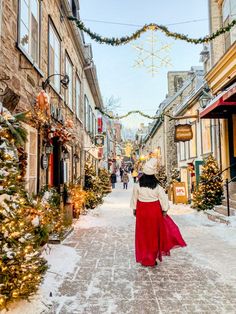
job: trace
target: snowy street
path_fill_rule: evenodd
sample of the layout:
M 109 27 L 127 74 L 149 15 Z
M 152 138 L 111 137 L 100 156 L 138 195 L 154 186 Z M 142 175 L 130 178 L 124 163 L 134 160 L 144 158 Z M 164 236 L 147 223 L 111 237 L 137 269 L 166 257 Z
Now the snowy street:
M 51 266 L 39 293 L 33 298 L 31 303 L 22 300 L 9 310 L 11 314 L 36 314 L 45 313 L 49 314 L 106 313 L 130 313 L 134 314 L 169 313 L 235 313 L 236 303 L 236 228 L 232 226 L 221 225 L 209 221 L 204 214 L 196 212 L 187 206 L 181 205 L 172 205 L 170 213 L 175 222 L 179 225 L 182 234 L 188 245 L 186 249 L 179 249 L 172 251 L 171 257 L 164 257 L 164 261 L 154 268 L 141 266 L 135 262 L 134 251 L 134 235 L 135 219 L 129 206 L 132 187 L 130 183 L 128 190 L 123 190 L 119 182 L 115 189 L 105 200 L 104 204 L 99 208 L 92 211 L 86 216 L 81 216 L 75 226 L 75 231 L 60 245 L 51 245 L 51 251 L 44 252 Z

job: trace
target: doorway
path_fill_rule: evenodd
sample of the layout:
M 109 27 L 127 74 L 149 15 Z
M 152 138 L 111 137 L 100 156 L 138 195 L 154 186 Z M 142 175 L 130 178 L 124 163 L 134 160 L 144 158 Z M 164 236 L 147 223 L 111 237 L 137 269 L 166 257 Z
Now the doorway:
M 234 166 L 230 168 L 230 174 L 232 181 L 236 182 L 236 114 L 232 114 L 228 119 L 228 123 L 229 141 L 229 147 L 230 161 L 230 165 L 234 165 Z

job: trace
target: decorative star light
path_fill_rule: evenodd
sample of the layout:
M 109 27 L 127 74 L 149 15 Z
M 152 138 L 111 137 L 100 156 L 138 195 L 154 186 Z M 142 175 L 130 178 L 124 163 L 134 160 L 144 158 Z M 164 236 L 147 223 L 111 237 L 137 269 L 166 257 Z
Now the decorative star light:
M 149 32 L 150 32 L 145 42 L 132 45 L 138 52 L 138 56 L 134 63 L 134 67 L 140 68 L 144 67 L 154 77 L 156 73 L 158 73 L 160 68 L 165 67 L 172 66 L 171 61 L 169 54 L 172 44 L 165 43 L 158 38 L 157 34 L 154 30 L 150 29 Z

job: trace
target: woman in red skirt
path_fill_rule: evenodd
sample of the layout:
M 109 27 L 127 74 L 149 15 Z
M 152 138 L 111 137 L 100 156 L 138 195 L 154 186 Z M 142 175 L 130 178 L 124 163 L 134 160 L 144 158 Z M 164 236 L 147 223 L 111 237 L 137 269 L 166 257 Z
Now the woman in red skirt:
M 157 265 L 156 259 L 162 260 L 162 256 L 170 255 L 170 250 L 179 247 L 185 247 L 186 244 L 182 237 L 178 227 L 171 218 L 167 214 L 169 207 L 168 197 L 156 178 L 155 174 L 157 171 L 157 159 L 152 158 L 144 165 L 143 174 L 136 185 L 135 183 L 131 203 L 131 207 L 134 211 L 134 215 L 136 215 L 136 231 L 135 238 L 136 260 L 144 266 L 153 266 Z

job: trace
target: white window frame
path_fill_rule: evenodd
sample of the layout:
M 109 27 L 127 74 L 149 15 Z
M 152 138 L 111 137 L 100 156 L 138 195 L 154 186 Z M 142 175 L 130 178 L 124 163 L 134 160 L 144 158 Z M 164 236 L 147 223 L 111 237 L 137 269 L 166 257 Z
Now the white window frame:
M 61 91 L 60 77 L 61 71 L 61 41 L 59 36 L 51 20 L 49 22 L 48 44 L 48 72 L 49 76 L 55 74 L 57 74 L 56 75 L 50 78 L 50 84 L 52 85 L 56 92 L 60 93 Z M 54 63 L 54 67 L 52 71 L 54 73 L 51 73 L 50 68 L 50 66 L 52 63 L 51 46 L 53 49 L 54 53 L 53 57 Z M 54 61 L 57 60 L 57 62 Z
M 33 63 L 39 66 L 40 58 L 40 37 L 41 17 L 40 13 L 41 7 L 41 1 L 39 0 L 20 0 L 19 3 L 19 10 L 18 31 L 18 45 L 21 49 L 31 61 Z M 33 54 L 32 41 L 33 36 L 32 29 L 32 14 L 38 23 L 37 37 L 36 58 Z M 34 13 L 33 15 L 32 6 L 32 1 L 35 1 L 37 4 L 37 15 L 36 17 Z M 22 37 L 22 31 L 25 27 L 25 35 L 29 37 L 24 39 L 28 42 L 26 47 L 23 43 L 22 45 L 22 39 L 25 37 Z
M 65 74 L 68 75 L 69 79 L 69 82 L 68 87 L 65 91 L 66 98 L 65 96 L 66 105 L 72 110 L 73 110 L 73 65 L 67 53 L 66 52 L 65 59 Z
M 27 154 L 28 158 L 27 160 L 28 160 L 27 164 L 26 173 L 25 180 L 26 178 L 26 189 L 30 192 L 34 193 L 35 195 L 37 192 L 37 178 L 38 174 L 37 172 L 38 148 L 37 141 L 38 133 L 37 129 L 34 128 L 24 123 L 23 124 L 24 128 L 26 129 L 28 133 L 26 145 L 25 143 L 25 150 Z M 35 137 L 35 142 L 36 142 L 35 146 L 35 150 L 33 153 L 30 148 L 31 148 L 30 137 L 30 133 L 33 133 Z M 31 158 L 34 163 L 35 171 L 35 175 L 32 175 L 30 172 L 30 162 Z M 29 191 L 29 187 L 30 187 L 29 181 L 33 179 L 35 179 L 35 185 L 33 191 Z

